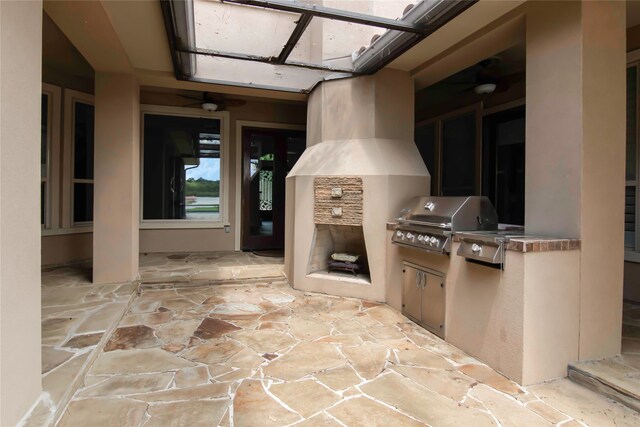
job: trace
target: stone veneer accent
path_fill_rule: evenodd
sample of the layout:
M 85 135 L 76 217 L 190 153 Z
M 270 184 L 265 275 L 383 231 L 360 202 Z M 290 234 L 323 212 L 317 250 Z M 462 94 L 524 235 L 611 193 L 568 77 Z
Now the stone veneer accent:
M 579 250 L 581 246 L 581 239 L 575 239 L 552 238 L 536 237 L 522 237 L 524 238 L 512 239 L 506 244 L 506 249 L 509 250 L 527 253 L 530 252 L 543 252 L 558 251 Z

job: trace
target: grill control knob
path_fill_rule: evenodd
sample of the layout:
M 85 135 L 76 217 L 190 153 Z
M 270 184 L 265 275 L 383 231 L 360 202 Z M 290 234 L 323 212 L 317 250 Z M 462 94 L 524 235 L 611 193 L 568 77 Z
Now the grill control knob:
M 403 232 L 399 231 L 396 232 L 396 237 L 401 240 L 404 239 L 404 235 L 405 236 Z
M 477 253 L 481 252 L 482 248 L 483 247 L 479 245 L 474 243 L 471 248 L 472 252 Z
M 407 240 L 414 241 L 415 239 L 415 235 L 410 232 L 409 231 L 406 235 Z
M 433 237 L 432 237 L 428 240 L 430 240 L 430 245 L 432 245 L 433 247 L 433 245 L 437 246 L 439 244 L 439 240 L 437 238 Z
M 419 236 L 418 234 L 417 240 L 422 243 L 424 239 L 424 236 L 420 234 Z

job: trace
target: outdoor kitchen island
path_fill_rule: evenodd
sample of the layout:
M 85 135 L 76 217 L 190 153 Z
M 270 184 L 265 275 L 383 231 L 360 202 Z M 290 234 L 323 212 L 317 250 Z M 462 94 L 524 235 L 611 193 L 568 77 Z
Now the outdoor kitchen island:
M 403 245 L 392 244 L 392 238 L 398 227 L 398 222 L 387 223 L 388 242 L 387 271 L 387 304 L 404 312 L 403 290 L 404 272 L 408 266 L 426 274 L 428 284 L 429 277 L 442 277 L 444 296 L 443 330 L 441 336 L 448 342 L 487 363 L 495 369 L 521 384 L 530 384 L 566 376 L 567 364 L 578 359 L 579 299 L 579 283 L 580 241 L 575 239 L 560 239 L 510 234 L 503 246 L 503 263 L 497 268 L 488 263 L 480 263 L 459 254 L 460 246 L 467 244 L 478 244 L 491 238 L 500 238 L 505 232 L 469 231 L 453 233 L 450 254 L 439 254 Z M 422 304 L 426 304 L 423 295 Z

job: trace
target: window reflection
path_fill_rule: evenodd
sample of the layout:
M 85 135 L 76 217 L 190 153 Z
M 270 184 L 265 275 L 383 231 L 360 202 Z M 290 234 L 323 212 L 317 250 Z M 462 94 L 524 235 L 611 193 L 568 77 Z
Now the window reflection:
M 144 120 L 143 189 L 143 220 L 185 220 L 220 221 L 221 215 L 220 189 L 221 185 L 221 157 L 220 120 L 212 119 L 145 114 Z

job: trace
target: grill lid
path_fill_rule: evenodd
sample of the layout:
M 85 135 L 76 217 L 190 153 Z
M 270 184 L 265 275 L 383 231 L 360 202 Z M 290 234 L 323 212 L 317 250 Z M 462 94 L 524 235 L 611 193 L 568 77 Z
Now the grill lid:
M 498 220 L 496 211 L 487 197 L 483 196 L 455 197 L 439 197 L 424 196 L 413 198 L 397 219 L 400 224 L 436 227 L 453 231 L 498 230 Z

